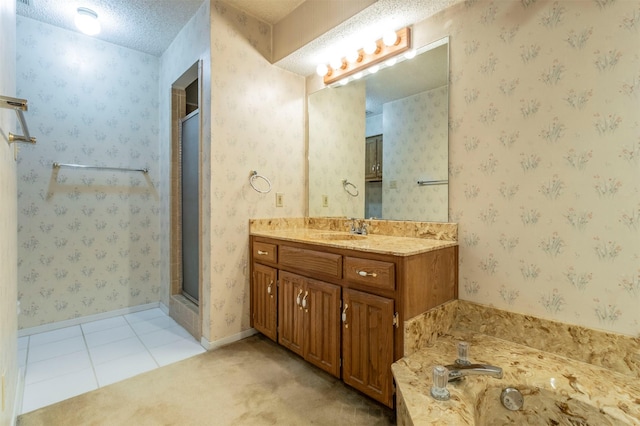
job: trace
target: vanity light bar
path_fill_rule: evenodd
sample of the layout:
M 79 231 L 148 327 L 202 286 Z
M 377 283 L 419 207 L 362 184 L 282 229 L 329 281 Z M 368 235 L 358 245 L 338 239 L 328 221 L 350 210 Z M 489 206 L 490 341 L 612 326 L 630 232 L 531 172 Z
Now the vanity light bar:
M 334 66 L 326 65 L 327 71 L 323 79 L 325 85 L 329 85 L 362 71 L 374 65 L 396 56 L 411 49 L 411 29 L 408 27 L 395 31 L 396 37 L 395 43 L 390 42 L 388 34 L 375 42 L 377 47 L 373 53 L 367 53 L 364 48 L 358 50 L 358 56 L 354 62 L 350 62 L 346 57 L 341 59 L 341 65 L 334 64 Z

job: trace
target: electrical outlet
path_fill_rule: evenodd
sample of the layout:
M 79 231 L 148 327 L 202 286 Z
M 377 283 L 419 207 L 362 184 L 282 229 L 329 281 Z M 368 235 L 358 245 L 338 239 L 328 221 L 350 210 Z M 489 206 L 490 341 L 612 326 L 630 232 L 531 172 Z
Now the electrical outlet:
M 322 207 L 327 207 L 329 206 L 328 197 L 327 195 L 322 195 Z
M 283 193 L 276 193 L 276 207 L 283 207 Z

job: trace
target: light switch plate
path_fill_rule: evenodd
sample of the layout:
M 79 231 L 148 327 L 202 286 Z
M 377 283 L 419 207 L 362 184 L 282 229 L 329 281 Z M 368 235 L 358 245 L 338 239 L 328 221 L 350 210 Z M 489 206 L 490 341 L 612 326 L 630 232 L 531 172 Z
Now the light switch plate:
M 328 199 L 328 195 L 322 195 L 322 207 L 328 207 L 329 205 Z
M 276 207 L 283 207 L 283 193 L 276 193 Z

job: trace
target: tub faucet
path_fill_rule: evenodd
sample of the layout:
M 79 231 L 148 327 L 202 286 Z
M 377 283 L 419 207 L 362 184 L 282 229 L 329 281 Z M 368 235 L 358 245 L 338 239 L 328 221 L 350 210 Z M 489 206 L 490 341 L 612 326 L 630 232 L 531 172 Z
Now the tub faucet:
M 472 364 L 468 359 L 469 344 L 466 342 L 458 342 L 458 359 L 456 359 L 455 363 L 445 366 L 449 371 L 448 382 L 460 380 L 462 377 L 470 375 L 486 375 L 501 379 L 503 375 L 503 371 L 502 368 L 490 365 L 482 364 Z
M 464 377 L 470 375 L 486 375 L 501 379 L 503 376 L 502 368 L 490 365 L 482 364 L 471 364 L 465 365 L 454 364 L 445 366 L 449 371 L 449 376 L 448 381 L 450 382 L 459 380 Z

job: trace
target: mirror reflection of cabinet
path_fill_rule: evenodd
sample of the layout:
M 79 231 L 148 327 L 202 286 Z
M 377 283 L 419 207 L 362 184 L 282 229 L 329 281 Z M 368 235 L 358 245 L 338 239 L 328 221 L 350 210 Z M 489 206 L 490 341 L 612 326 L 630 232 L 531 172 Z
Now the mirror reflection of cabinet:
M 382 135 L 377 135 L 366 138 L 365 167 L 365 180 L 370 182 L 373 181 L 382 181 L 383 144 L 383 139 Z

